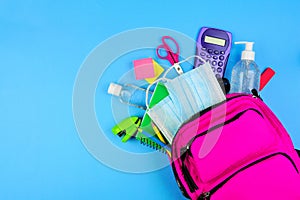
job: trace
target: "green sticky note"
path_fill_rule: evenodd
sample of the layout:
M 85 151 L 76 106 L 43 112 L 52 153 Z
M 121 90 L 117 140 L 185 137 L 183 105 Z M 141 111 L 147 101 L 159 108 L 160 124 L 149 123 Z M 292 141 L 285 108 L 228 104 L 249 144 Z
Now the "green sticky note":
M 151 108 L 167 96 L 169 95 L 167 88 L 165 87 L 163 83 L 158 83 L 155 89 L 149 104 L 149 108 Z
M 165 84 L 159 82 L 156 86 L 155 90 L 154 91 L 150 100 L 149 107 L 150 109 L 163 99 L 167 96 L 169 95 L 167 88 L 163 85 Z M 146 112 L 141 123 L 141 129 L 142 129 L 149 133 L 153 135 L 155 135 L 155 133 L 153 129 L 151 124 L 151 120 L 150 116 Z

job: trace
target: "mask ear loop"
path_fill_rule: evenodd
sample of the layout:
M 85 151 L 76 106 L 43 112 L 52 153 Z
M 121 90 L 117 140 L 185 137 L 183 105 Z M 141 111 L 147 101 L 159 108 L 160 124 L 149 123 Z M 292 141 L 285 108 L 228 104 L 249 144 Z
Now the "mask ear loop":
M 205 63 L 207 62 L 200 57 L 201 56 L 196 55 L 192 55 L 185 59 L 177 63 L 176 63 L 166 70 L 166 71 L 163 76 L 152 83 L 147 87 L 146 92 L 145 105 L 146 103 L 146 111 L 150 110 L 149 109 L 149 106 L 148 101 L 149 91 L 152 86 L 160 81 L 167 81 L 171 79 L 166 78 L 167 74 L 174 68 L 178 65 L 187 61 L 191 59 L 192 58 L 197 58 L 203 62 L 204 63 Z

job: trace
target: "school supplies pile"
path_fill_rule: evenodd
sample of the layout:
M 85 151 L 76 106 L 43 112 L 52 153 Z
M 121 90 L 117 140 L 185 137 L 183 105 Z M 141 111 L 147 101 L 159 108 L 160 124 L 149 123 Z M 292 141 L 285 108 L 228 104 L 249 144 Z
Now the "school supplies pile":
M 113 133 L 122 138 L 122 142 L 126 142 L 131 138 L 135 138 L 143 144 L 167 154 L 170 158 L 173 171 L 178 184 L 183 193 L 189 199 L 283 199 L 300 199 L 300 174 L 300 159 L 287 132 L 278 119 L 263 101 L 259 93 L 276 73 L 269 67 L 262 74 L 255 62 L 255 54 L 253 50 L 253 42 L 239 42 L 235 44 L 245 44 L 245 49 L 242 53 L 241 60 L 233 68 L 230 82 L 224 76 L 231 50 L 232 36 L 230 32 L 214 28 L 202 27 L 199 32 L 196 45 L 196 55 L 192 55 L 184 60 L 179 60 L 180 49 L 176 40 L 170 36 L 163 36 L 161 45 L 157 47 L 156 51 L 158 58 L 168 60 L 172 66 L 167 69 L 163 69 L 158 62 L 151 58 L 142 59 L 133 61 L 136 79 L 144 79 L 148 84 L 147 88 L 141 88 L 131 85 L 121 86 L 112 83 L 109 89 L 109 93 L 119 97 L 123 103 L 145 110 L 143 117 L 128 117 L 111 129 Z M 144 95 L 139 106 L 133 99 L 135 90 L 131 88 L 142 91 Z M 184 71 L 181 65 L 194 58 L 194 68 L 188 71 Z M 175 70 L 178 74 L 174 79 L 167 76 L 171 70 Z M 170 48 L 175 45 L 175 49 Z
M 193 116 L 199 112 L 209 107 L 225 100 L 225 96 L 214 74 L 211 69 L 210 65 L 207 63 L 200 67 L 194 69 L 179 76 L 178 77 L 164 82 L 164 86 L 167 88 L 169 95 L 156 104 L 153 108 L 148 109 L 148 113 L 154 123 L 160 130 L 163 134 L 169 144 L 172 144 L 172 140 L 180 126 L 186 121 Z M 163 81 L 167 79 L 162 78 Z

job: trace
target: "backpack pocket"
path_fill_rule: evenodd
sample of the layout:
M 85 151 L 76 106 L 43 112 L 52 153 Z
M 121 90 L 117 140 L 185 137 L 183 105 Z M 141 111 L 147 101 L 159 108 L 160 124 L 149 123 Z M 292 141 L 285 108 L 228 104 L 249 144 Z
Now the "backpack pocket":
M 182 149 L 181 162 L 182 160 L 182 170 L 185 180 L 188 184 L 189 188 L 192 192 L 198 189 L 205 190 L 205 186 L 219 181 L 223 179 L 239 169 L 242 166 L 250 163 L 257 158 L 272 152 L 272 148 L 276 142 L 276 135 L 265 121 L 263 116 L 259 110 L 254 108 L 247 108 L 228 119 L 224 123 L 218 124 L 203 132 L 194 137 L 186 147 Z M 198 188 L 200 184 L 204 188 Z

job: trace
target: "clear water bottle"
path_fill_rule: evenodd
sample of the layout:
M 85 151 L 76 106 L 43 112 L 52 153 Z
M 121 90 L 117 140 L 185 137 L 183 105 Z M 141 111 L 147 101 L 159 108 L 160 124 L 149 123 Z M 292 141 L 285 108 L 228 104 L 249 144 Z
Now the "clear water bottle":
M 109 84 L 108 93 L 113 95 L 119 97 L 120 102 L 131 106 L 136 107 L 141 109 L 146 110 L 145 101 L 146 90 L 135 85 L 131 84 L 126 84 L 122 85 L 113 83 Z
M 259 91 L 260 79 L 260 73 L 259 69 L 257 65 L 254 61 L 255 57 L 255 53 L 256 52 L 252 51 L 253 46 L 253 42 L 237 42 L 234 44 L 246 44 L 246 48 L 242 53 L 241 61 L 240 61 L 233 67 L 231 79 L 231 88 L 230 93 L 242 93 L 251 94 L 252 89 L 257 89 L 255 90 Z

